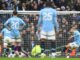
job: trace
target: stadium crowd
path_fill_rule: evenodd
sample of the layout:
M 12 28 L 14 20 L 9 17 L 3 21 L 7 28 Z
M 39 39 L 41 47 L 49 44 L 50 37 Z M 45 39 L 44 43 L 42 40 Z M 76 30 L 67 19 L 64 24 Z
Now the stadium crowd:
M 0 10 L 11 10 L 15 9 L 20 10 L 39 10 L 45 7 L 47 5 L 44 3 L 47 3 L 45 2 L 49 0 L 0 0 Z M 57 9 L 58 10 L 78 10 L 76 11 L 80 10 L 80 0 L 50 0 L 53 8 Z
M 25 21 L 23 22 L 27 23 L 25 28 L 24 28 L 22 32 L 23 42 L 22 44 L 24 48 L 24 50 L 26 50 L 30 51 L 33 47 L 36 42 L 36 40 L 38 40 L 36 35 L 37 25 L 38 20 L 39 16 L 37 15 L 19 15 L 19 17 L 20 17 Z M 24 10 L 29 11 L 27 10 L 31 11 L 29 10 L 33 11 L 36 10 L 34 11 L 38 10 L 38 11 L 45 7 L 46 6 L 45 2 L 46 4 L 46 0 L 42 0 L 44 1 L 40 0 L 37 1 L 37 0 L 32 1 L 34 0 L 29 1 L 31 0 L 27 1 L 29 0 L 0 0 L 0 10 L 16 10 L 14 9 L 19 10 L 21 10 L 26 11 Z M 66 15 L 62 16 L 64 15 L 59 15 L 57 19 L 60 25 L 60 30 L 59 34 L 57 38 L 57 46 L 56 44 L 57 47 L 63 45 L 67 43 L 67 38 L 68 40 L 69 33 L 67 33 L 71 27 L 71 25 L 75 25 L 73 24 L 78 23 L 78 27 L 80 24 L 80 20 L 79 22 L 80 18 L 80 15 L 74 14 L 70 14 L 72 15 Z M 52 7 L 59 11 L 73 11 L 71 10 L 75 11 L 73 10 L 78 11 L 80 10 L 80 0 L 68 0 L 70 1 L 66 0 L 51 0 Z M 2 30 L 4 26 L 3 26 L 5 21 L 11 16 L 9 15 L 0 15 L 0 32 Z M 26 47 L 28 48 L 25 48 Z

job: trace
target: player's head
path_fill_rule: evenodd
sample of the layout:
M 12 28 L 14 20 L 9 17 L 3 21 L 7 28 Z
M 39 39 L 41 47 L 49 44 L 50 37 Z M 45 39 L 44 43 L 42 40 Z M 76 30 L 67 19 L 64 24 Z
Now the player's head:
M 47 1 L 49 2 L 46 2 L 46 7 L 51 7 L 51 2 Z
M 77 28 L 77 24 L 76 24 L 72 25 L 72 26 L 70 30 L 70 32 L 74 32 Z
M 13 11 L 13 15 L 17 16 L 16 15 L 18 14 L 17 11 Z
M 72 26 L 73 29 L 77 29 L 77 24 L 75 24 L 73 25 Z

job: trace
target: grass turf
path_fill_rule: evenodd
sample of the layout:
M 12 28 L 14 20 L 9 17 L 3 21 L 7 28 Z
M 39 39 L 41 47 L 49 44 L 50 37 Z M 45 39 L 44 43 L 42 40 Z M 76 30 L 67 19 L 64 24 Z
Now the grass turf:
M 80 60 L 80 58 L 0 58 L 0 60 Z

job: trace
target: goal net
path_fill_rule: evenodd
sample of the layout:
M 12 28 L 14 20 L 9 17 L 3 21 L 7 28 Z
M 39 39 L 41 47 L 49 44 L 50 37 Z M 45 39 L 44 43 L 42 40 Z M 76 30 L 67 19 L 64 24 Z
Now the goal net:
M 58 12 L 58 16 L 57 19 L 59 23 L 60 28 L 60 32 L 57 37 L 56 42 L 57 40 L 56 44 L 57 50 L 61 49 L 61 46 L 63 46 L 69 42 L 67 41 L 69 36 L 69 30 L 73 24 L 77 23 L 78 24 L 78 28 L 80 31 L 79 27 L 80 29 L 79 24 L 80 26 L 80 11 L 56 11 Z M 23 31 L 23 37 L 22 35 L 23 39 L 23 44 L 22 45 L 25 50 L 31 50 L 32 46 L 33 48 L 33 43 L 37 41 L 39 39 L 36 38 L 36 34 L 37 24 L 39 16 L 39 11 L 18 11 L 18 16 L 23 19 L 26 23 L 26 26 Z M 0 13 L 0 23 L 4 24 L 6 20 L 12 16 L 12 12 L 14 11 L 11 10 L 1 10 Z M 0 27 L 1 29 L 4 27 Z M 47 45 L 49 45 L 48 43 Z M 47 49 L 47 46 L 46 47 Z

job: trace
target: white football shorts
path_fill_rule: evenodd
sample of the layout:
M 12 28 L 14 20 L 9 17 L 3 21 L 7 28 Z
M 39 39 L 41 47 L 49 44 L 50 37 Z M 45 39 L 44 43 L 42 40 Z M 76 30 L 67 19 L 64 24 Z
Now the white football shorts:
M 51 40 L 56 40 L 55 30 L 49 32 L 41 31 L 40 34 L 40 39 L 44 39 Z
M 71 48 L 78 48 L 80 46 L 75 42 L 71 42 L 73 43 L 69 43 Z

